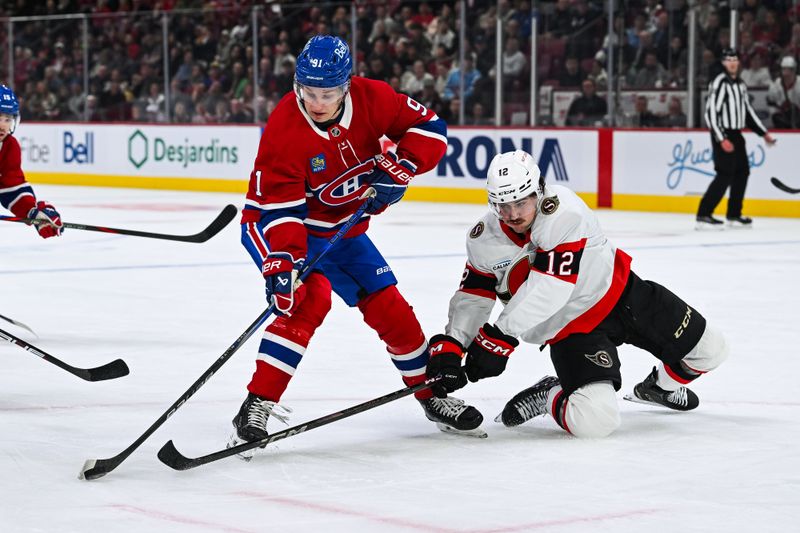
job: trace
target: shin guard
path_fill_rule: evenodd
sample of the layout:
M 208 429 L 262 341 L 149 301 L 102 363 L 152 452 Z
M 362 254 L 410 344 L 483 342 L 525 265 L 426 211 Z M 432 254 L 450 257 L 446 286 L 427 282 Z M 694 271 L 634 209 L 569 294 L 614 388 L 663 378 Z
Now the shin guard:
M 425 373 L 429 355 L 426 338 L 412 308 L 401 295 L 396 286 L 392 285 L 368 296 L 358 303 L 358 307 L 362 313 L 365 321 L 379 336 L 386 346 L 393 363 L 400 373 L 407 387 L 425 381 Z M 433 396 L 429 388 L 415 393 L 417 399 L 423 400 Z
M 320 326 L 331 307 L 331 287 L 327 278 L 317 273 L 311 273 L 304 283 L 306 287 L 306 298 L 291 317 L 285 316 L 278 316 L 266 329 L 261 342 L 256 363 L 256 370 L 247 388 L 251 392 L 267 400 L 278 402 L 297 368 L 316 329 Z

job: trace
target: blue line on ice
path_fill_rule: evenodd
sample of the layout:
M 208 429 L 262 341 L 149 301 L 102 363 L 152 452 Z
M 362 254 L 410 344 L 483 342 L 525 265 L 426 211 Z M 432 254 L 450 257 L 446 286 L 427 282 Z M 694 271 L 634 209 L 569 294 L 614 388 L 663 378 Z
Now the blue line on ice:
M 70 267 L 46 269 L 18 270 L 0 270 L 0 275 L 37 274 L 109 271 L 171 269 L 241 266 L 251 264 L 246 261 L 236 261 L 234 262 L 208 263 L 178 264 L 123 265 L 94 267 Z M 751 246 L 778 245 L 800 245 L 800 240 L 786 241 L 741 242 L 723 243 L 709 243 L 662 245 L 622 246 L 624 250 L 664 249 L 699 248 Z M 415 255 L 407 255 L 385 256 L 388 261 L 431 259 L 459 257 L 465 257 L 464 252 L 454 253 Z

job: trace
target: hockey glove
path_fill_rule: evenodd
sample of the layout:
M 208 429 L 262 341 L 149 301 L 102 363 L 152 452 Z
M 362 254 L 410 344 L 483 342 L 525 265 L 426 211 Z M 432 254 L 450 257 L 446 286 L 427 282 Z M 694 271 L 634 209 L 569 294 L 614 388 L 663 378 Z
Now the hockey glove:
M 52 205 L 44 201 L 40 201 L 27 213 L 27 218 L 45 221 L 45 223 L 35 225 L 36 229 L 41 237 L 45 239 L 56 236 L 60 236 L 63 231 L 63 226 L 60 215 Z
M 265 279 L 265 291 L 268 304 L 274 304 L 278 314 L 289 316 L 295 311 L 305 296 L 305 288 L 301 282 L 297 283 L 298 272 L 302 267 L 304 260 L 293 261 L 291 254 L 284 252 L 274 252 L 269 254 L 263 264 L 262 273 Z
M 426 374 L 427 378 L 442 376 L 431 388 L 435 396 L 442 398 L 446 397 L 448 392 L 452 392 L 465 386 L 467 382 L 467 378 L 461 365 L 463 353 L 463 348 L 457 340 L 447 335 L 439 334 L 430 339 L 429 346 L 430 358 L 427 365 Z
M 398 161 L 396 154 L 390 152 L 386 152 L 375 157 L 376 167 L 369 178 L 370 185 L 375 189 L 376 193 L 368 210 L 369 214 L 379 214 L 389 206 L 401 200 L 416 170 L 412 163 L 405 160 Z
M 479 331 L 467 350 L 465 369 L 469 381 L 475 382 L 483 378 L 498 376 L 504 371 L 509 357 L 520 342 L 517 339 L 504 333 L 496 326 L 486 323 Z

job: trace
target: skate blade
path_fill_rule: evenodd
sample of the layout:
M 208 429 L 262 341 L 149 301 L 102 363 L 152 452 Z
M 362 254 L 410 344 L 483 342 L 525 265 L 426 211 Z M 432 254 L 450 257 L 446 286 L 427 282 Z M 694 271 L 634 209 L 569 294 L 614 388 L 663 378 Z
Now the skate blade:
M 475 428 L 471 430 L 460 430 L 446 424 L 440 422 L 436 422 L 436 426 L 440 431 L 457 435 L 478 438 L 487 438 L 488 434 L 480 427 Z
M 627 394 L 623 396 L 623 399 L 636 403 L 639 403 L 656 407 L 670 411 L 681 412 L 688 412 L 694 409 L 696 406 L 690 409 L 680 408 L 674 407 L 656 402 L 641 399 L 637 397 L 633 394 Z
M 253 449 L 245 451 L 236 454 L 236 457 L 248 463 L 255 455 L 257 449 Z M 226 449 L 229 449 L 244 443 L 247 442 L 241 439 L 235 433 L 230 436 L 228 443 L 226 445 Z
M 697 223 L 695 227 L 695 231 L 725 231 L 725 224 L 720 224 L 716 225 L 705 223 Z
M 631 393 L 623 395 L 623 399 L 631 402 L 643 404 L 657 407 L 669 409 L 669 408 L 659 403 L 654 402 L 642 399 L 638 397 Z
M 508 428 L 513 428 L 518 427 L 528 422 L 533 419 L 544 415 L 545 413 L 540 414 L 533 417 L 527 420 L 524 420 L 516 424 L 507 424 L 503 421 L 502 416 L 502 412 L 494 418 L 494 422 L 499 423 Z

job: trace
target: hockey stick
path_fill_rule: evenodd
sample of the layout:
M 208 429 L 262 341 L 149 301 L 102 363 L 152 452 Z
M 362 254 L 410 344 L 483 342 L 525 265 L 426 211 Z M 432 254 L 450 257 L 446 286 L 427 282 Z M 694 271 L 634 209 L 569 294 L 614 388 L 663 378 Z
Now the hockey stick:
M 129 374 L 129 369 L 126 364 L 122 359 L 117 359 L 107 364 L 92 368 L 78 368 L 70 365 L 53 356 L 46 353 L 26 342 L 7 332 L 0 330 L 0 338 L 18 346 L 84 380 L 91 381 L 100 381 L 118 378 Z
M 202 243 L 207 241 L 222 230 L 238 213 L 238 209 L 233 205 L 228 204 L 220 213 L 203 231 L 193 235 L 176 235 L 115 228 L 74 223 L 64 222 L 62 227 L 71 229 L 93 231 L 116 234 L 192 243 Z M 0 216 L 0 221 L 6 221 L 40 225 L 49 223 L 45 220 L 8 216 Z
M 329 414 L 306 423 L 285 429 L 260 440 L 244 443 L 199 457 L 189 458 L 180 453 L 170 439 L 158 452 L 159 461 L 176 470 L 185 470 L 193 468 L 256 448 L 265 446 L 272 443 L 343 419 L 404 397 L 432 386 L 439 378 L 428 378 L 425 382 L 398 390 L 388 394 L 348 408 Z
M 36 337 L 38 338 L 38 336 L 30 327 L 25 324 L 5 316 L 1 315 L 0 314 L 0 319 L 4 320 L 16 326 L 26 330 L 28 331 Z
M 118 466 L 151 435 L 209 380 L 221 367 L 262 325 L 274 311 L 275 307 L 272 303 L 223 353 L 180 397 L 139 437 L 127 448 L 115 456 L 105 459 L 90 459 L 86 461 L 79 475 L 79 479 L 91 480 L 104 476 Z M 374 194 L 374 190 L 370 188 L 365 195 L 369 197 L 337 232 L 319 252 L 315 258 L 305 264 L 298 278 L 302 281 L 309 275 L 316 264 L 340 238 L 344 236 L 362 217 L 371 203 L 371 198 Z
M 792 188 L 785 184 L 776 177 L 772 177 L 770 180 L 773 185 L 779 189 L 785 192 L 792 194 L 796 194 L 800 193 L 800 188 Z

